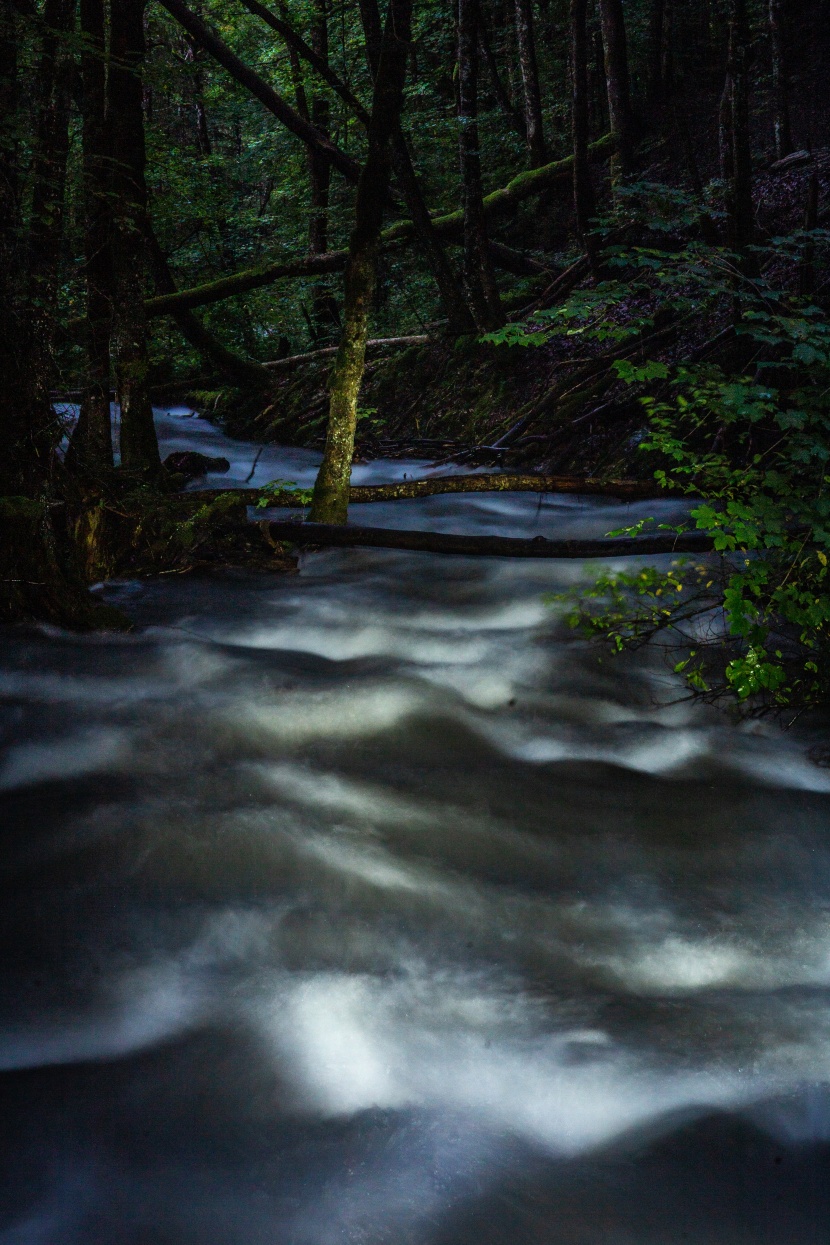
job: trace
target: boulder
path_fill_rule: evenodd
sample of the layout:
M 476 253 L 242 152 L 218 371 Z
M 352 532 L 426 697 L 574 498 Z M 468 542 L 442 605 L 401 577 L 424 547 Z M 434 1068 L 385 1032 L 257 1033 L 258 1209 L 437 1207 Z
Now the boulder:
M 171 453 L 164 461 L 164 465 L 167 470 L 173 473 L 185 476 L 189 480 L 203 476 L 209 472 L 214 473 L 224 473 L 230 469 L 230 461 L 223 457 L 212 457 L 193 451 L 182 451 Z

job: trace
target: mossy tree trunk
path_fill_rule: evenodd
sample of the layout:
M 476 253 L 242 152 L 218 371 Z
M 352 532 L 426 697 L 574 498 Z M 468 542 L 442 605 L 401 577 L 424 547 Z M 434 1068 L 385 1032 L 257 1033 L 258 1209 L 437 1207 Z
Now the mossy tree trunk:
M 354 229 L 351 237 L 345 277 L 343 327 L 331 385 L 327 436 L 323 460 L 314 489 L 311 516 L 317 522 L 346 523 L 349 485 L 357 419 L 357 400 L 363 376 L 368 323 L 376 280 L 376 264 L 384 206 L 387 199 L 391 170 L 391 139 L 399 123 L 403 102 L 403 90 L 410 40 L 411 0 L 390 0 L 374 88 L 367 157 L 358 183 Z

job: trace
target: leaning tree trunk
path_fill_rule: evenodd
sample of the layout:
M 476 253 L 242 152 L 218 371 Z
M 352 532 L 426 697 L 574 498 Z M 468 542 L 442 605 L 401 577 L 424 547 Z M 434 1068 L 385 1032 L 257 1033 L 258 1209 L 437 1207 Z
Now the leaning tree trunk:
M 629 71 L 625 23 L 622 0 L 599 0 L 599 4 L 604 53 L 604 62 L 609 112 L 610 128 L 616 140 L 616 150 L 612 162 L 612 177 L 617 180 L 630 174 L 633 161 L 633 122 L 630 98 Z
M 485 330 L 498 327 L 504 320 L 488 248 L 488 239 L 483 202 L 478 113 L 478 46 L 479 0 L 458 0 L 458 114 L 464 226 L 464 275 L 468 300 L 479 329 Z
M 570 0 L 572 103 L 573 173 L 573 193 L 576 228 L 592 268 L 596 265 L 597 240 L 591 223 L 595 213 L 595 199 L 588 156 L 589 136 L 588 59 L 587 0 Z
M 272 388 L 272 376 L 265 367 L 251 359 L 239 355 L 222 344 L 193 312 L 185 308 L 174 308 L 170 313 L 184 339 L 201 354 L 206 363 L 217 370 L 222 377 L 231 384 L 247 389 L 262 390 Z M 161 295 L 177 293 L 177 288 L 165 254 L 160 245 L 148 217 L 146 224 L 148 232 L 146 239 L 156 290 Z
M 525 106 L 525 130 L 530 168 L 541 167 L 546 161 L 542 109 L 535 41 L 532 0 L 515 0 L 515 23 Z
M 390 0 L 375 82 L 368 138 L 368 154 L 358 182 L 354 229 L 351 237 L 345 279 L 344 322 L 332 379 L 326 444 L 313 495 L 311 517 L 315 522 L 346 523 L 349 485 L 357 419 L 357 400 L 363 376 L 368 323 L 376 280 L 376 267 L 383 213 L 391 174 L 391 140 L 400 120 L 411 24 L 411 0 Z
M 125 469 L 153 473 L 161 468 L 149 390 L 148 334 L 144 300 L 147 296 L 148 274 L 146 242 L 147 193 L 145 179 L 146 160 L 141 76 L 145 52 L 144 27 L 144 0 L 113 0 L 110 13 L 110 56 L 108 68 L 109 112 L 111 118 L 114 303 L 113 316 L 116 392 L 121 412 L 121 463 Z
M 792 142 L 787 65 L 787 29 L 788 7 L 787 0 L 769 0 L 769 23 L 771 54 L 773 108 L 773 122 L 776 158 L 781 159 L 792 151 Z
M 72 438 L 67 460 L 94 472 L 112 467 L 113 457 L 110 406 L 111 370 L 110 343 L 113 302 L 110 183 L 111 179 L 111 162 L 106 92 L 106 19 L 105 0 L 81 0 L 80 8 L 83 49 L 81 66 L 82 98 L 82 155 L 85 219 L 86 323 L 87 379 L 78 422 Z

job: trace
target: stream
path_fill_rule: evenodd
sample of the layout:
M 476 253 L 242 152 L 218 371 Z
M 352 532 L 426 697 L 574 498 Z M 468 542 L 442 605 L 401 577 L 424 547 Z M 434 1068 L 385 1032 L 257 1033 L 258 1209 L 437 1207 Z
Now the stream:
M 819 1245 L 830 1236 L 830 773 L 806 755 L 819 736 L 764 720 L 733 724 L 721 710 L 690 701 L 659 651 L 615 657 L 574 637 L 550 596 L 591 580 L 591 567 L 572 562 L 471 558 L 359 548 L 302 554 L 298 575 L 215 574 L 113 582 L 95 589 L 138 622 L 134 634 L 76 635 L 45 627 L 7 630 L 0 653 L 2 839 L 0 1009 L 0 1245 Z M 596 537 L 646 514 L 666 521 L 678 503 L 475 493 L 352 507 L 352 522 L 519 536 Z M 156 414 L 163 449 L 225 454 L 232 468 L 201 486 L 244 486 L 259 448 L 233 441 L 183 407 Z M 320 457 L 310 451 L 269 447 L 257 460 L 253 485 L 280 477 L 308 487 Z M 357 466 L 356 484 L 424 475 L 429 463 L 402 460 Z

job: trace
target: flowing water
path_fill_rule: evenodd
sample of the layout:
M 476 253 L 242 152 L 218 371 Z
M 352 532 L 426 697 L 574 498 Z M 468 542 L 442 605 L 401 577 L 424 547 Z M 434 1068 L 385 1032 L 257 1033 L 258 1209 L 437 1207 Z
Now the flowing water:
M 546 596 L 589 578 L 581 564 L 345 549 L 304 555 L 297 576 L 227 575 L 113 583 L 100 590 L 140 623 L 133 635 L 76 636 L 43 628 L 6 632 L 0 663 L 4 731 L 0 1007 L 0 1242 L 4 1245 L 708 1245 L 826 1243 L 830 1228 L 830 772 L 808 761 L 809 738 L 762 723 L 732 725 L 714 709 L 689 704 L 658 653 L 614 660 L 572 637 Z M 355 521 L 510 534 L 595 535 L 670 506 L 485 494 L 354 508 Z M 166 449 L 196 448 L 232 458 L 231 483 L 243 484 L 256 454 L 181 411 L 158 417 Z M 313 479 L 314 454 L 269 449 L 255 478 Z M 422 473 L 424 463 L 380 463 L 358 469 L 364 481 Z

